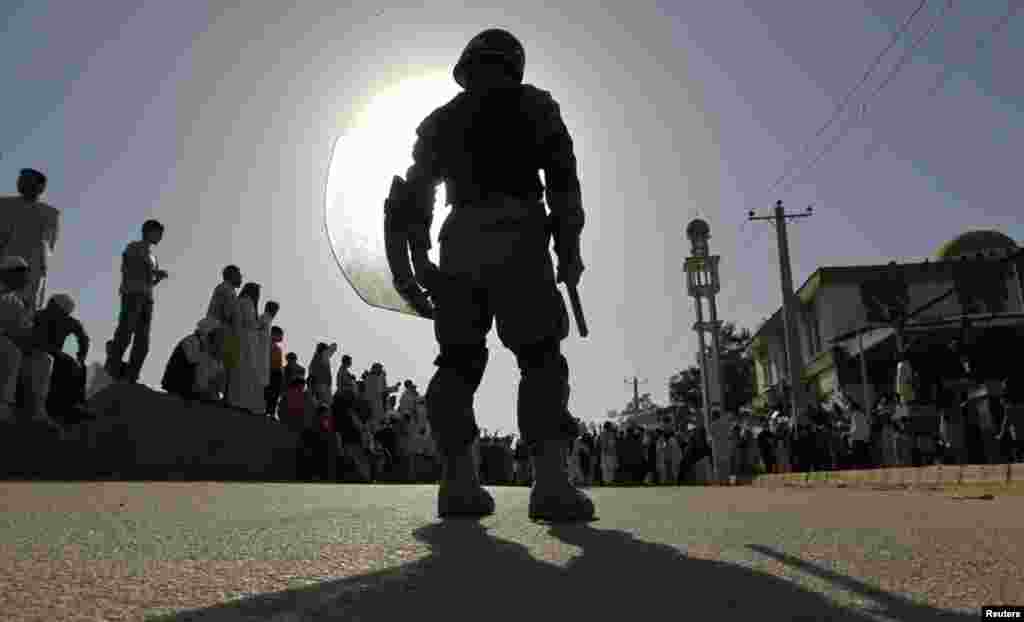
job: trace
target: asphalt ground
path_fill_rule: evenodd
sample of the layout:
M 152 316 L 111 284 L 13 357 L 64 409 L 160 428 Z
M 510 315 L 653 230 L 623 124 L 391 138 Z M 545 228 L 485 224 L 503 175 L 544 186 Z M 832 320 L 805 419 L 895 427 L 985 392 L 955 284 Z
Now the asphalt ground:
M 978 620 L 981 605 L 1024 603 L 1024 495 L 999 495 L 982 499 L 924 492 L 841 489 L 673 488 L 599 488 L 591 490 L 600 518 L 590 524 L 553 526 L 527 519 L 528 488 L 493 487 L 499 511 L 486 519 L 441 521 L 435 518 L 436 486 L 161 482 L 1 482 L 0 493 L 0 620 L 207 620 L 211 621 L 374 620 L 573 620 L 631 622 L 646 620 L 860 621 L 865 620 Z

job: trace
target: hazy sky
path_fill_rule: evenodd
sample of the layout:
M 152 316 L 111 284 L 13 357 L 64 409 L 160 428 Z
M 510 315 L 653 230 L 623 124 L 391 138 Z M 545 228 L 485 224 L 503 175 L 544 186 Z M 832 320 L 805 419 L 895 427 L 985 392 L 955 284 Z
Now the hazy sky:
M 526 80 L 553 92 L 574 136 L 588 221 L 582 246 L 587 269 L 580 289 L 592 333 L 586 341 L 574 336 L 564 346 L 572 369 L 574 415 L 594 420 L 631 397 L 625 378 L 637 374 L 657 401 L 666 399 L 668 376 L 694 361 L 693 305 L 684 290 L 681 262 L 689 250 L 682 229 L 698 213 L 712 224 L 712 250 L 722 255 L 721 318 L 752 328 L 780 304 L 776 245 L 768 224 L 744 222 L 750 208 L 765 213 L 777 198 L 795 210 L 815 202 L 817 215 L 790 228 L 794 275 L 798 286 L 816 267 L 928 257 L 944 241 L 969 228 L 995 228 L 1024 241 L 1019 188 L 1024 92 L 1018 61 L 1024 57 L 1024 14 L 1016 17 L 980 51 L 975 44 L 1008 9 L 1006 0 L 957 2 L 900 75 L 871 102 L 864 120 L 820 164 L 785 192 L 771 186 L 829 116 L 919 0 L 609 3 L 502 2 L 487 7 L 437 0 L 426 5 L 372 1 L 341 9 L 338 2 L 210 2 L 205 1 L 3 2 L 0 68 L 6 84 L 0 132 L 0 191 L 13 193 L 18 168 L 30 165 L 49 173 L 48 201 L 63 211 L 63 235 L 51 271 L 51 291 L 73 292 L 98 359 L 115 326 L 120 254 L 148 217 L 168 225 L 156 255 L 172 277 L 158 287 L 151 351 L 141 380 L 156 386 L 172 348 L 200 320 L 224 264 L 235 263 L 283 307 L 278 321 L 304 365 L 318 340 L 338 341 L 360 370 L 381 360 L 393 382 L 409 377 L 425 389 L 436 351 L 430 322 L 368 307 L 347 286 L 331 256 L 322 227 L 323 194 L 332 143 L 352 127 L 376 93 L 403 80 L 450 69 L 467 40 L 485 27 L 502 26 L 518 34 L 526 48 Z M 476 403 L 481 427 L 513 432 L 518 369 L 492 334 L 493 355 Z M 946 2 L 931 0 L 910 31 L 921 34 Z M 895 47 L 864 90 L 868 96 L 906 47 Z M 946 66 L 954 72 L 936 95 L 927 93 Z M 835 134 L 832 130 L 812 143 L 811 157 Z

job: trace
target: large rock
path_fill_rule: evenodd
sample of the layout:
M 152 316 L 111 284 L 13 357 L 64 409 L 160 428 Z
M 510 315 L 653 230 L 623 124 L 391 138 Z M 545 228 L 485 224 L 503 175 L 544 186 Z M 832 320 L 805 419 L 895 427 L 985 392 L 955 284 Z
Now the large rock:
M 239 413 L 222 407 L 197 403 L 187 404 L 179 398 L 140 385 L 114 384 L 92 396 L 89 404 L 99 417 L 95 421 L 66 429 L 63 440 L 36 425 L 20 424 L 0 432 L 0 475 L 8 477 L 35 477 L 73 479 L 105 478 L 166 480 L 175 479 L 287 481 L 296 478 L 297 435 L 285 427 L 261 417 Z

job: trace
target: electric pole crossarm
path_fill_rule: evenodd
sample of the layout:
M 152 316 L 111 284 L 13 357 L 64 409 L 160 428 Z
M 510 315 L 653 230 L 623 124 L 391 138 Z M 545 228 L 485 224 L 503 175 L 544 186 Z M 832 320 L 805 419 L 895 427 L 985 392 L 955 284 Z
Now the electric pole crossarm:
M 788 237 L 786 226 L 788 220 L 808 217 L 813 214 L 813 206 L 808 206 L 804 212 L 788 214 L 784 211 L 783 204 L 781 200 L 775 202 L 773 214 L 769 216 L 756 216 L 752 210 L 748 215 L 749 220 L 772 220 L 777 234 L 783 307 L 784 337 L 787 363 L 790 379 L 793 421 L 798 423 L 802 410 L 803 398 L 802 375 L 803 370 L 802 355 L 796 316 L 796 304 L 793 286 L 791 268 Z

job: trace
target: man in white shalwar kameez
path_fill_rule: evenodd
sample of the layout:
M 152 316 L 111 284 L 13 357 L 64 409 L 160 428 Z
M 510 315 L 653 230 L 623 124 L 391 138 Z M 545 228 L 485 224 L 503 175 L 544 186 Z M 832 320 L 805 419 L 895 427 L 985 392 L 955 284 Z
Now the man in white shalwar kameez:
M 237 382 L 241 344 L 238 329 L 239 317 L 237 291 L 242 285 L 242 274 L 238 266 L 228 265 L 222 271 L 222 282 L 214 288 L 206 315 L 218 322 L 218 337 L 221 341 L 221 350 L 226 376 L 225 402 L 229 402 L 227 394 L 231 391 L 231 385 Z
M 231 405 L 248 413 L 261 415 L 265 407 L 264 386 L 260 384 L 260 370 L 265 370 L 269 377 L 269 351 L 264 357 L 262 352 L 258 352 L 259 332 L 257 308 L 260 291 L 260 285 L 253 283 L 247 283 L 238 295 L 239 322 L 237 328 L 240 339 L 240 355 L 237 375 L 231 379 L 231 384 L 228 388 L 228 400 Z
M 0 198 L 0 256 L 21 256 L 29 266 L 27 281 L 22 292 L 31 312 L 43 307 L 45 297 L 45 286 L 50 258 L 55 249 L 59 234 L 60 214 L 57 209 L 38 200 L 46 188 L 46 176 L 33 169 L 22 169 L 17 182 L 18 196 Z

